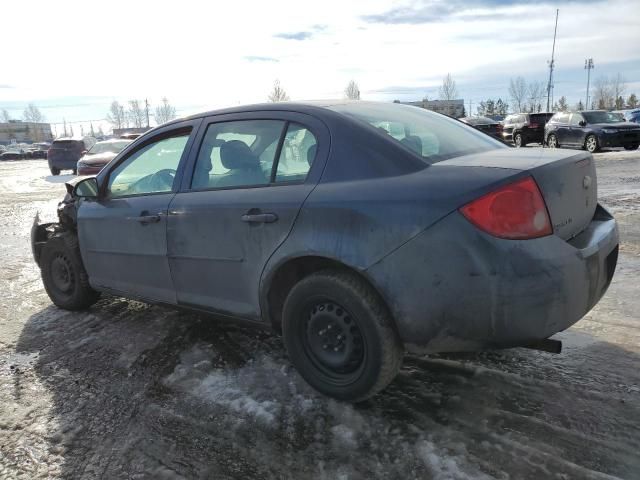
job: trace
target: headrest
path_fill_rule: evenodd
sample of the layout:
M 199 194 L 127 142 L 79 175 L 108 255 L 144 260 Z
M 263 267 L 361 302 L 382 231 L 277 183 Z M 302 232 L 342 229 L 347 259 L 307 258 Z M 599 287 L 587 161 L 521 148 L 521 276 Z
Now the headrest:
M 411 135 L 401 139 L 401 143 L 418 154 L 422 156 L 422 141 L 419 136 Z
M 244 142 L 237 140 L 231 140 L 233 141 L 228 141 L 221 145 L 220 150 L 220 157 L 222 165 L 229 170 L 254 168 L 259 166 L 259 159 Z
M 316 155 L 317 149 L 317 144 L 313 144 L 308 148 L 306 158 L 307 156 L 307 162 L 310 167 L 312 165 Z

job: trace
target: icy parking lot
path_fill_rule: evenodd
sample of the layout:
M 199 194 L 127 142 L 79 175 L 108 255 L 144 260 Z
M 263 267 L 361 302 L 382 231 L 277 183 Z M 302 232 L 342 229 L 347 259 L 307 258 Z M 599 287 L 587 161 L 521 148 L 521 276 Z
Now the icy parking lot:
M 556 337 L 564 341 L 564 353 L 556 355 L 523 349 L 464 355 L 407 357 L 401 373 L 386 391 L 358 406 L 327 400 L 309 388 L 289 365 L 280 339 L 263 332 L 222 323 L 216 320 L 106 296 L 86 313 L 70 313 L 51 306 L 30 253 L 29 228 L 37 210 L 52 220 L 67 177 L 50 177 L 45 160 L 0 162 L 0 456 L 0 478 L 182 478 L 461 479 L 571 479 L 640 478 L 640 151 L 600 153 L 596 155 L 601 202 L 616 215 L 622 233 L 618 269 L 607 295 L 586 318 Z

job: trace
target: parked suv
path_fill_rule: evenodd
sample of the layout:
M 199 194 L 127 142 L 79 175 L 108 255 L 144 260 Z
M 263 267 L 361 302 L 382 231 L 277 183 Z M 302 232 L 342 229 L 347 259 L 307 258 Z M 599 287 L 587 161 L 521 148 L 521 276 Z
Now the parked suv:
M 62 138 L 54 140 L 47 153 L 48 164 L 52 175 L 59 175 L 62 170 L 72 170 L 74 174 L 77 172 L 77 162 L 89 149 L 95 142 L 88 138 L 83 139 L 73 138 Z
M 622 115 L 624 115 L 623 116 L 627 122 L 640 123 L 640 108 L 632 108 L 634 109 L 620 110 L 616 111 L 613 113 L 618 113 Z
M 544 131 L 545 125 L 554 113 L 518 113 L 510 115 L 505 118 L 502 131 L 503 139 L 507 142 L 511 142 L 517 147 L 525 146 L 529 143 L 543 143 L 544 139 Z
M 640 144 L 640 125 L 622 120 L 620 114 L 601 110 L 592 111 L 572 112 L 559 112 L 554 115 L 545 128 L 545 143 L 552 148 L 557 148 L 565 146 L 581 147 L 592 153 L 597 151 L 601 148 L 614 147 L 623 147 L 627 150 L 637 149 Z

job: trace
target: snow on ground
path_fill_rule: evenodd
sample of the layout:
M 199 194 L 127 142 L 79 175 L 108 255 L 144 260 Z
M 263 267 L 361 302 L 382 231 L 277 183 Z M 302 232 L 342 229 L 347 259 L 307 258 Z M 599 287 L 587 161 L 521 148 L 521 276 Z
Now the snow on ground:
M 510 479 L 592 479 L 640 477 L 640 301 L 638 290 L 640 263 L 640 152 L 611 152 L 596 154 L 601 201 L 617 215 L 623 240 L 618 270 L 608 294 L 586 318 L 561 335 L 565 348 L 560 356 L 523 349 L 473 354 L 407 358 L 400 374 L 387 390 L 362 405 L 345 404 L 319 396 L 292 370 L 278 336 L 225 323 L 214 318 L 187 314 L 107 296 L 87 312 L 71 313 L 53 307 L 43 290 L 28 242 L 30 225 L 37 209 L 51 219 L 64 192 L 63 177 L 49 177 L 45 161 L 0 162 L 0 258 L 2 262 L 0 312 L 0 478 L 176 478 L 463 479 L 489 478 Z

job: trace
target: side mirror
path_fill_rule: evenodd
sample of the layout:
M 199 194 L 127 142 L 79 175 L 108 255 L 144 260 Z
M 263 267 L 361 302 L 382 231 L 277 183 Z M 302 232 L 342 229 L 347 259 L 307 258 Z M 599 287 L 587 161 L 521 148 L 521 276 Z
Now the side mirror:
M 72 196 L 78 198 L 98 198 L 98 185 L 97 181 L 95 177 L 91 177 L 82 180 L 76 184 L 72 192 Z
M 584 127 L 587 125 L 586 121 L 583 120 L 579 122 L 579 126 Z
M 81 154 L 83 157 L 86 153 L 87 155 L 88 150 L 83 150 L 81 153 Z

